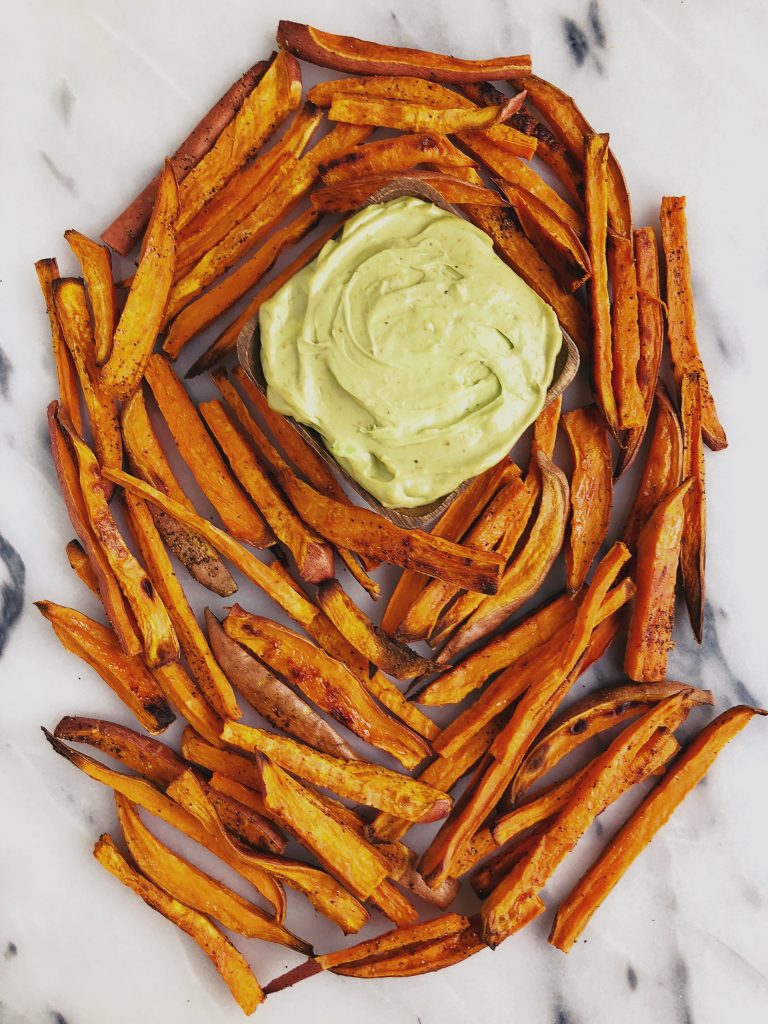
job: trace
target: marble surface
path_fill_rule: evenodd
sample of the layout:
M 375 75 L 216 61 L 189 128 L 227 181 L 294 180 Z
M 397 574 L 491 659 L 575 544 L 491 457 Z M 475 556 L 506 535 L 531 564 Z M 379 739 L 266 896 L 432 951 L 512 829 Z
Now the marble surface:
M 0 862 L 0 1023 L 14 1024 L 114 1024 L 242 1019 L 199 950 L 104 873 L 89 856 L 94 839 L 117 824 L 111 795 L 56 758 L 38 730 L 68 712 L 130 720 L 93 672 L 62 650 L 31 601 L 45 597 L 95 613 L 95 602 L 72 575 L 63 552 L 72 531 L 58 496 L 46 442 L 44 408 L 55 392 L 47 326 L 31 262 L 57 254 L 65 273 L 75 271 L 61 235 L 70 226 L 95 235 L 156 168 L 162 156 L 240 71 L 269 51 L 279 16 L 373 38 L 475 56 L 531 50 L 536 69 L 576 95 L 596 129 L 609 130 L 632 189 L 636 221 L 655 223 L 660 195 L 687 193 L 701 345 L 732 447 L 707 461 L 710 512 L 706 643 L 697 649 L 681 615 L 669 675 L 713 688 L 719 709 L 744 699 L 768 703 L 765 668 L 764 417 L 766 357 L 763 304 L 768 275 L 765 169 L 768 156 L 768 101 L 764 55 L 768 10 L 761 1 L 569 0 L 370 2 L 275 0 L 249 2 L 72 0 L 66 4 L 29 0 L 4 11 L 4 52 L 0 67 L 2 162 L 0 261 Z M 567 957 L 545 944 L 549 915 L 497 949 L 433 977 L 376 982 L 320 977 L 268 1001 L 258 1018 L 268 1022 L 436 1024 L 518 1021 L 522 1024 L 757 1023 L 768 1019 L 768 840 L 765 792 L 767 725 L 757 721 L 742 734 L 600 910 L 577 948 Z M 562 896 L 628 807 L 626 800 L 606 814 L 546 889 L 549 906 Z M 243 946 L 263 982 L 297 961 L 293 954 L 252 941 Z M 293 928 L 327 949 L 338 939 L 303 907 L 291 905 Z M 252 587 L 242 587 L 243 604 L 267 609 Z M 615 678 L 611 663 L 598 670 L 599 678 Z

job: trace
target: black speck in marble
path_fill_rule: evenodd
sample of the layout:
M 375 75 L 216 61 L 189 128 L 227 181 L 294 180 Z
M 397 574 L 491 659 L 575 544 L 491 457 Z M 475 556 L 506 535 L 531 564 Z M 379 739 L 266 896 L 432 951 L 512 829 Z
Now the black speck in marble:
M 4 955 L 4 959 L 8 960 L 12 959 L 18 955 L 18 949 L 17 945 L 13 942 L 9 940 Z
M 58 112 L 61 119 L 65 126 L 69 126 L 74 105 L 75 98 L 67 82 L 63 80 L 57 92 L 56 103 Z
M 74 179 L 61 170 L 51 156 L 47 152 L 40 150 L 40 156 L 54 178 L 72 195 L 76 195 L 76 191 Z
M 563 29 L 567 45 L 572 56 L 577 66 L 581 67 L 589 54 L 590 49 L 590 45 L 586 35 L 582 28 L 572 18 L 563 18 Z
M 10 379 L 13 368 L 11 361 L 5 351 L 0 346 L 0 394 L 4 399 L 9 397 Z
M 20 615 L 23 607 L 25 590 L 25 578 L 26 574 L 24 561 L 12 545 L 0 534 L 0 560 L 4 564 L 7 578 L 0 585 L 0 655 L 3 650 L 12 629 Z
M 635 991 L 638 985 L 638 977 L 636 972 L 634 968 L 630 965 L 628 965 L 627 970 L 627 982 L 629 986 L 630 990 Z
M 591 32 L 596 44 L 601 48 L 605 48 L 607 39 L 605 29 L 603 23 L 598 0 L 591 0 L 588 11 L 588 21 Z

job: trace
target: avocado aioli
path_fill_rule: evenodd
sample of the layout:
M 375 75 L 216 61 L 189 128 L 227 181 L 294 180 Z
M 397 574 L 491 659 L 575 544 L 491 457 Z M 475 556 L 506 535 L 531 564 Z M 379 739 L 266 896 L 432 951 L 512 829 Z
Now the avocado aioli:
M 495 252 L 489 236 L 463 219 L 421 199 L 406 197 L 364 208 L 348 220 L 339 239 L 329 241 L 312 263 L 292 277 L 260 310 L 261 356 L 270 407 L 318 431 L 332 454 L 349 474 L 387 507 L 416 507 L 434 501 L 500 460 L 541 411 L 562 339 L 555 313 Z

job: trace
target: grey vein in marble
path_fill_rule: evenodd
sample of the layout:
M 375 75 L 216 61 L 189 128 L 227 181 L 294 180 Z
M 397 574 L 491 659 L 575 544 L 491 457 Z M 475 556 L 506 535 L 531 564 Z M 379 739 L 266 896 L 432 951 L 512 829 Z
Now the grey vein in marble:
M 0 533 L 0 560 L 4 564 L 8 579 L 0 583 L 0 653 L 1 655 L 12 629 L 21 614 L 24 603 L 25 585 L 25 578 L 26 574 L 24 561 L 12 545 Z
M 40 155 L 45 165 L 56 180 L 65 190 L 74 196 L 77 194 L 74 178 L 62 171 L 54 160 L 47 152 L 40 150 Z

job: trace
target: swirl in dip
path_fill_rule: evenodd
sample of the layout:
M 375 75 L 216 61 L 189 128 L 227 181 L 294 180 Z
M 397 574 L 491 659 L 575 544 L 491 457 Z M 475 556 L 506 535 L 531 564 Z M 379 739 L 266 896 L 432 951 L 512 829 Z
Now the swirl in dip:
M 407 197 L 364 208 L 345 223 L 340 239 L 329 241 L 314 261 L 288 281 L 260 310 L 261 358 L 270 406 L 319 432 L 329 450 L 350 475 L 387 507 L 416 507 L 432 502 L 500 460 L 541 411 L 562 339 L 555 313 L 495 252 L 490 237 L 466 221 L 428 202 Z

